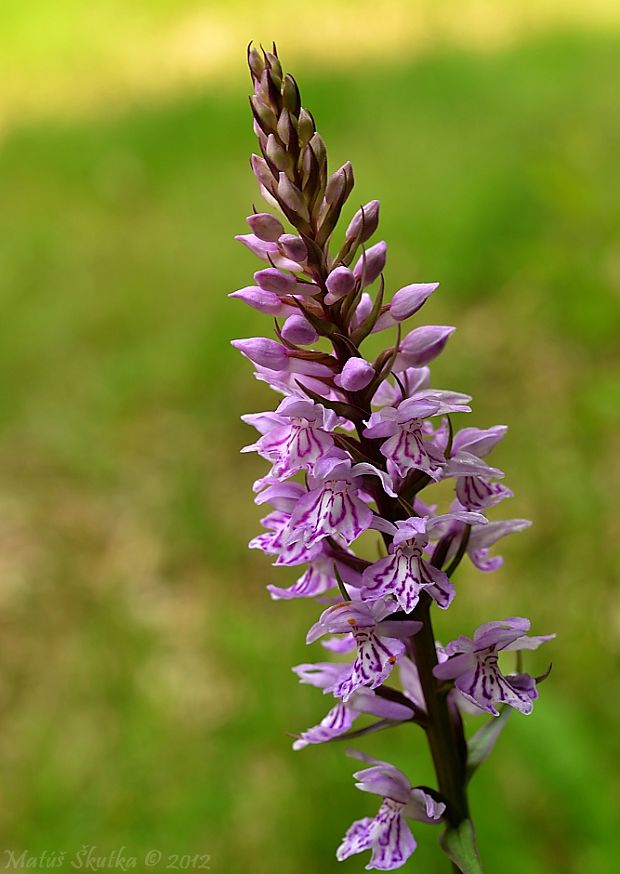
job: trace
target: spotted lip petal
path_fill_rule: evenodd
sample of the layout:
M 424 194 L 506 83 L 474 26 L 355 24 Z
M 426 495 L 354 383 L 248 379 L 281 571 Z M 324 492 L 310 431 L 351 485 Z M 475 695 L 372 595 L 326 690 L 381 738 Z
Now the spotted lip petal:
M 311 598 L 323 594 L 338 585 L 333 569 L 334 565 L 333 560 L 326 558 L 318 558 L 309 564 L 305 571 L 290 588 L 281 588 L 271 584 L 266 587 L 274 600 L 289 600 L 293 598 Z
M 368 850 L 372 850 L 371 859 L 366 866 L 366 870 L 393 870 L 404 865 L 415 850 L 417 845 L 409 826 L 402 813 L 403 806 L 386 798 L 375 817 L 356 821 L 347 832 L 337 852 L 337 860 L 341 861 L 352 855 Z
M 331 690 L 335 696 L 346 702 L 357 689 L 364 686 L 374 689 L 381 685 L 388 678 L 405 649 L 405 645 L 402 641 L 394 639 L 385 639 L 368 630 L 360 630 L 353 633 L 357 646 L 357 652 L 349 675 L 336 684 Z
M 332 708 L 319 724 L 302 733 L 293 744 L 293 749 L 298 750 L 312 744 L 318 744 L 328 742 L 340 736 L 349 730 L 359 715 L 366 714 L 398 722 L 411 719 L 414 714 L 414 709 L 378 696 L 371 689 L 361 688 L 354 692 L 346 704 L 340 701 Z
M 352 709 L 342 702 L 338 702 L 328 713 L 319 724 L 303 732 L 293 743 L 293 749 L 297 751 L 311 744 L 318 744 L 327 742 L 344 733 L 350 729 L 354 720 L 359 714 L 355 713 Z
M 505 620 L 485 623 L 477 629 L 472 638 L 463 636 L 447 645 L 445 652 L 450 658 L 434 668 L 433 673 L 437 679 L 444 680 L 454 679 L 456 689 L 469 701 L 481 709 L 495 716 L 499 715 L 496 704 L 506 704 L 526 714 L 531 713 L 537 693 L 535 680 L 527 674 L 505 676 L 501 673 L 498 663 L 498 652 L 506 650 L 534 649 L 555 635 L 529 637 L 526 633 L 530 627 L 529 619 L 513 617 Z
M 345 481 L 330 480 L 324 482 L 322 486 L 311 491 L 300 500 L 293 510 L 290 521 L 289 542 L 302 540 L 308 547 L 327 537 L 333 537 L 346 544 L 350 544 L 364 531 L 370 527 L 373 517 L 373 512 L 357 495 L 355 489 Z
M 417 605 L 421 592 L 426 589 L 440 607 L 447 608 L 454 596 L 454 588 L 445 573 L 434 567 L 422 558 L 420 550 L 413 547 L 396 547 L 393 554 L 380 560 L 364 571 L 363 578 L 364 586 L 360 592 L 363 600 L 373 600 L 393 594 L 403 612 L 410 613 Z
M 333 438 L 319 426 L 315 426 L 313 422 L 301 417 L 284 420 L 283 424 L 261 438 L 256 445 L 259 453 L 273 461 L 273 474 L 278 478 L 289 478 L 302 469 L 312 469 L 317 460 L 330 451 L 333 445 Z
M 404 865 L 417 846 L 406 817 L 428 823 L 439 823 L 445 811 L 445 804 L 437 801 L 420 787 L 412 787 L 404 774 L 389 763 L 376 760 L 355 751 L 350 751 L 350 755 L 370 763 L 370 767 L 355 773 L 356 787 L 362 791 L 378 795 L 383 798 L 375 818 L 367 817 L 352 824 L 337 851 L 337 857 L 339 861 L 367 850 L 373 851 L 366 870 L 393 870 Z

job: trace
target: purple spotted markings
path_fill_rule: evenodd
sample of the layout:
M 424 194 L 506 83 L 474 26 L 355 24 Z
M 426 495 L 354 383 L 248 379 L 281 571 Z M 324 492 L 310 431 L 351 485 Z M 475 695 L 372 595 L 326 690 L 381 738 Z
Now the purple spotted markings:
M 339 862 L 352 855 L 371 850 L 371 857 L 366 870 L 392 870 L 405 864 L 416 848 L 416 842 L 408 822 L 409 819 L 432 824 L 439 822 L 445 810 L 445 804 L 437 801 L 421 787 L 412 787 L 405 775 L 391 764 L 370 758 L 358 753 L 356 757 L 373 763 L 371 767 L 354 773 L 357 789 L 383 797 L 377 815 L 355 821 L 347 831 L 337 853 Z
M 521 618 L 511 618 L 501 621 L 486 623 L 478 628 L 472 638 L 462 636 L 445 646 L 445 654 L 449 658 L 434 668 L 434 675 L 441 680 L 454 680 L 456 690 L 465 698 L 477 707 L 496 716 L 500 715 L 496 705 L 506 704 L 525 714 L 531 714 L 533 707 L 533 702 L 538 696 L 535 679 L 528 674 L 520 673 L 504 675 L 499 668 L 499 653 L 536 649 L 543 643 L 555 637 L 555 635 L 529 636 L 525 633 L 531 628 L 529 620 Z
M 421 623 L 416 621 L 396 622 L 390 621 L 389 616 L 395 605 L 387 605 L 379 601 L 370 605 L 354 601 L 345 601 L 328 608 L 308 632 L 306 641 L 309 645 L 327 633 L 350 635 L 355 643 L 355 656 L 353 661 L 333 685 L 325 688 L 346 703 L 356 690 L 363 686 L 373 689 L 382 684 L 389 676 L 405 650 L 404 638 L 409 638 L 421 628 Z
M 416 517 L 397 522 L 395 526 L 383 526 L 382 530 L 389 531 L 392 535 L 391 554 L 368 567 L 362 575 L 363 586 L 361 596 L 363 600 L 374 601 L 382 597 L 392 595 L 405 613 L 410 613 L 417 606 L 422 590 L 426 591 L 436 604 L 443 609 L 447 609 L 456 593 L 454 587 L 445 573 L 431 564 L 430 560 L 424 556 L 433 528 L 453 522 L 473 524 L 486 524 L 486 518 L 476 513 L 460 512 L 442 516 Z

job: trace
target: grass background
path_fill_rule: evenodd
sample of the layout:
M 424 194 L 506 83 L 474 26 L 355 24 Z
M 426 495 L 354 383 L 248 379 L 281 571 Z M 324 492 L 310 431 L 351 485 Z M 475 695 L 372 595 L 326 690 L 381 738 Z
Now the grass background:
M 316 723 L 326 708 L 318 692 L 297 685 L 288 665 L 309 659 L 302 636 L 315 614 L 310 605 L 271 603 L 263 588 L 277 573 L 245 544 L 259 529 L 249 486 L 263 466 L 237 451 L 249 438 L 238 416 L 273 402 L 227 342 L 267 330 L 266 320 L 225 297 L 248 281 L 254 259 L 232 241 L 257 194 L 246 163 L 253 144 L 243 75 L 243 37 L 230 58 L 219 42 L 196 37 L 204 56 L 215 45 L 222 69 L 175 67 L 176 47 L 158 69 L 147 48 L 169 45 L 164 35 L 188 13 L 215 5 L 159 2 L 94 6 L 100 14 L 84 19 L 84 6 L 5 3 L 0 16 L 8 70 L 0 166 L 0 626 L 0 867 L 8 850 L 76 852 L 84 843 L 105 854 L 122 845 L 139 858 L 151 847 L 167 853 L 210 853 L 213 872 L 287 874 L 361 870 L 359 858 L 338 866 L 333 851 L 350 820 L 371 813 L 374 802 L 353 789 L 352 764 L 337 746 L 292 754 L 287 733 Z M 443 289 L 424 310 L 425 321 L 459 325 L 447 351 L 434 368 L 434 384 L 474 394 L 473 425 L 509 424 L 509 435 L 493 456 L 517 496 L 496 515 L 530 516 L 536 525 L 505 546 L 506 566 L 493 576 L 460 570 L 458 600 L 436 623 L 444 641 L 492 617 L 532 615 L 535 634 L 557 630 L 558 640 L 529 662 L 535 671 L 555 662 L 533 717 L 512 719 L 492 758 L 472 783 L 472 803 L 487 871 L 613 874 L 618 869 L 620 788 L 618 726 L 620 619 L 617 584 L 620 392 L 618 342 L 620 324 L 619 32 L 586 26 L 516 27 L 516 4 L 506 4 L 510 38 L 467 49 L 456 39 L 393 49 L 393 34 L 362 60 L 353 49 L 326 65 L 289 22 L 296 77 L 329 147 L 332 165 L 352 159 L 358 181 L 352 205 L 377 196 L 382 200 L 382 235 L 390 242 L 387 287 L 441 279 Z M 432 781 L 422 738 L 404 728 L 359 745 L 402 766 L 416 783 Z M 447 868 L 435 848 L 436 832 L 420 825 L 417 869 L 430 873 Z M 255 13 L 239 3 L 231 7 L 228 34 L 246 33 Z M 285 64 L 287 31 L 269 4 Z M 358 39 L 382 24 L 378 8 Z M 344 21 L 351 8 L 340 2 L 333 13 Z M 462 21 L 475 30 L 471 3 Z

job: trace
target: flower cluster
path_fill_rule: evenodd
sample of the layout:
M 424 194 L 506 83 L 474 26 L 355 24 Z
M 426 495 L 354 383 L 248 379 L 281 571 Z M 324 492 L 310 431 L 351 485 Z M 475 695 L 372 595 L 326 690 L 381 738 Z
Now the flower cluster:
M 332 701 L 326 717 L 296 738 L 295 749 L 400 723 L 420 724 L 429 736 L 439 783 L 437 791 L 416 787 L 394 766 L 378 761 L 356 775 L 358 788 L 383 798 L 377 816 L 353 822 L 338 850 L 338 860 L 370 849 L 369 869 L 391 870 L 404 864 L 416 846 L 406 818 L 456 827 L 468 816 L 465 788 L 467 768 L 461 709 L 498 716 L 503 704 L 529 714 L 537 694 L 536 679 L 519 669 L 506 673 L 499 663 L 500 653 L 533 649 L 549 637 L 528 637 L 529 621 L 517 618 L 489 622 L 441 648 L 433 638 L 430 607 L 447 610 L 455 599 L 453 572 L 466 555 L 479 570 L 493 571 L 503 560 L 488 553 L 497 540 L 530 524 L 523 518 L 489 522 L 486 511 L 511 496 L 502 471 L 486 462 L 487 455 L 506 433 L 505 426 L 453 429 L 452 416 L 470 412 L 470 397 L 457 391 L 432 388 L 429 365 L 442 351 L 455 328 L 441 325 L 417 326 L 405 333 L 404 326 L 437 290 L 437 283 L 415 283 L 399 288 L 386 303 L 384 272 L 388 250 L 384 241 L 368 245 L 379 223 L 379 201 L 367 203 L 356 211 L 335 254 L 329 250 L 340 215 L 355 183 L 350 162 L 329 174 L 326 147 L 291 75 L 284 75 L 276 52 L 250 50 L 248 55 L 254 90 L 250 100 L 260 151 L 250 161 L 264 199 L 278 214 L 255 212 L 247 218 L 250 232 L 237 238 L 264 263 L 254 275 L 254 283 L 230 294 L 275 320 L 275 336 L 234 340 L 233 345 L 255 366 L 255 375 L 283 398 L 275 410 L 243 416 L 259 437 L 242 451 L 255 451 L 271 465 L 267 474 L 255 483 L 256 503 L 271 508 L 262 521 L 264 531 L 249 544 L 273 557 L 275 566 L 298 566 L 301 574 L 291 587 L 267 586 L 273 599 L 310 598 L 324 609 L 307 634 L 308 645 L 319 640 L 337 659 L 295 666 L 300 681 L 319 687 Z M 442 513 L 421 499 L 421 491 L 446 480 L 453 483 L 453 501 Z M 354 548 L 362 533 L 373 530 L 383 552 L 375 559 Z M 367 337 L 385 331 L 385 349 L 372 359 L 361 350 Z M 360 714 L 374 719 L 363 730 L 350 730 Z

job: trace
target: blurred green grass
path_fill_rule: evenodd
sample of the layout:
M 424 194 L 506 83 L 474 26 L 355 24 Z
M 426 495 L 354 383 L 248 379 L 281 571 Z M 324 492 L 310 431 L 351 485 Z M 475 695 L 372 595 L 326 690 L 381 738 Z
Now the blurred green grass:
M 313 690 L 297 686 L 288 666 L 309 659 L 302 637 L 315 612 L 308 604 L 271 604 L 262 588 L 277 572 L 244 545 L 259 527 L 249 488 L 262 465 L 237 453 L 249 437 L 238 416 L 273 402 L 228 345 L 229 338 L 268 331 L 267 321 L 225 297 L 246 282 L 255 263 L 231 241 L 257 197 L 246 161 L 253 144 L 243 86 L 221 84 L 203 93 L 86 121 L 46 121 L 11 130 L 0 150 L 3 207 L 0 223 L 0 567 L 1 847 L 74 851 L 84 842 L 109 850 L 124 843 L 129 852 L 211 853 L 211 870 L 263 874 L 360 870 L 359 859 L 337 867 L 333 851 L 350 820 L 370 812 L 373 802 L 355 791 L 342 747 L 291 752 L 287 735 L 322 718 L 326 704 Z M 382 233 L 391 245 L 386 280 L 392 290 L 409 281 L 442 280 L 442 292 L 425 310 L 425 320 L 459 326 L 435 372 L 434 384 L 473 393 L 475 425 L 509 424 L 509 437 L 495 455 L 517 497 L 499 513 L 533 518 L 536 526 L 505 546 L 506 567 L 491 577 L 463 570 L 454 607 L 436 622 L 443 640 L 493 617 L 532 614 L 535 632 L 559 632 L 549 651 L 556 664 L 532 719 L 512 719 L 493 757 L 473 783 L 473 806 L 488 871 L 613 874 L 617 869 L 620 778 L 617 772 L 620 617 L 617 595 L 619 370 L 618 115 L 616 111 L 620 40 L 566 33 L 486 56 L 443 50 L 410 63 L 383 63 L 327 74 L 302 65 L 294 71 L 330 149 L 333 166 L 350 157 L 359 181 L 353 203 L 382 198 Z M 394 760 L 418 783 L 432 780 L 421 739 L 404 729 L 363 743 L 365 749 Z M 418 871 L 441 872 L 433 831 L 419 827 Z M 531 659 L 542 670 L 547 652 Z

